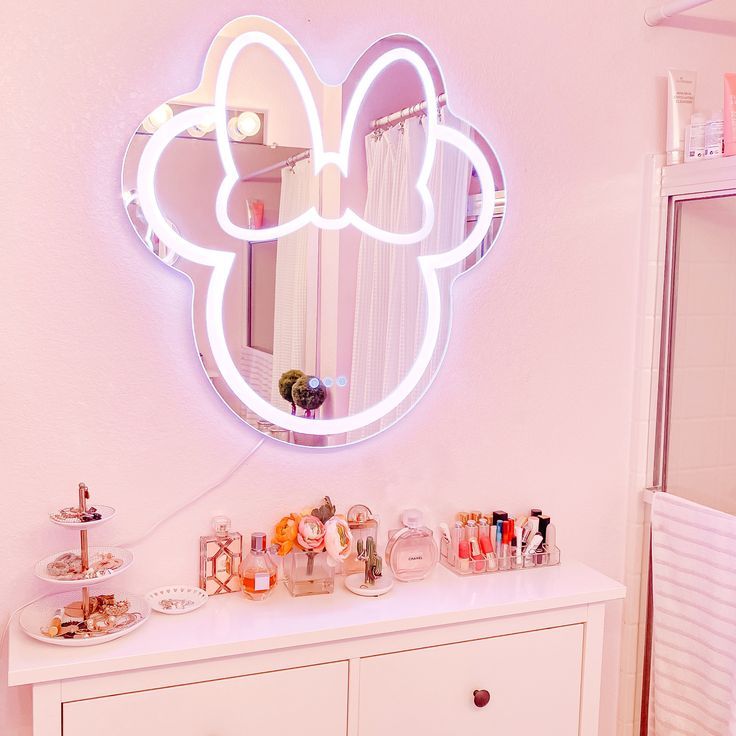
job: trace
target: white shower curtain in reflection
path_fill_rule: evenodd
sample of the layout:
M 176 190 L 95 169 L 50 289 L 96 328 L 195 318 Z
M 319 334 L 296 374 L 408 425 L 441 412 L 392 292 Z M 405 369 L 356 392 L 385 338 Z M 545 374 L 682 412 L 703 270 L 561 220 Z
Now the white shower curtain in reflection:
M 316 235 L 313 227 L 303 227 L 293 233 L 278 239 L 275 276 L 273 363 L 272 386 L 271 390 L 272 404 L 286 410 L 288 406 L 278 391 L 278 381 L 282 373 L 292 369 L 307 370 L 306 344 L 308 329 L 308 280 L 310 244 Z M 292 168 L 281 169 L 281 188 L 279 214 L 279 223 L 291 220 L 318 204 L 319 189 L 317 177 L 313 177 L 310 160 L 306 159 L 296 163 Z
M 391 245 L 366 236 L 361 237 L 357 280 L 350 393 L 350 413 L 354 414 L 378 402 L 394 389 L 414 363 L 424 332 L 426 317 L 426 295 L 417 261 L 419 255 L 441 252 L 459 246 L 465 235 L 468 190 L 471 170 L 467 158 L 454 147 L 439 143 L 428 185 L 435 208 L 435 225 L 427 239 L 413 246 Z M 423 160 L 426 136 L 422 118 L 413 118 L 384 132 L 380 137 L 370 134 L 366 139 L 368 187 L 364 219 L 385 229 L 397 232 L 408 232 L 421 225 L 421 203 L 415 190 L 417 174 Z M 438 272 L 441 287 L 444 291 L 460 270 L 460 264 Z M 381 427 L 391 424 L 398 417 L 398 409 L 381 419 Z M 420 384 L 406 401 L 411 405 L 427 386 Z M 434 356 L 429 375 L 434 372 L 439 356 Z M 459 125 L 462 132 L 469 135 L 469 126 Z M 362 435 L 359 430 L 351 436 L 355 439 Z

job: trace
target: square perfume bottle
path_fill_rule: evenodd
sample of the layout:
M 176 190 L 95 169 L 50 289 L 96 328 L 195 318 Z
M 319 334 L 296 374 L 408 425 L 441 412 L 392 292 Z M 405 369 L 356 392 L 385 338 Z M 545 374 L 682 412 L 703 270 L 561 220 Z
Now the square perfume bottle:
M 374 517 L 370 509 L 366 505 L 358 504 L 351 507 L 347 513 L 347 521 L 353 537 L 353 543 L 352 550 L 349 556 L 342 564 L 342 572 L 347 575 L 364 571 L 365 567 L 364 561 L 357 559 L 357 545 L 360 540 L 365 547 L 370 536 L 376 543 L 378 539 L 378 519 Z
M 239 591 L 241 586 L 238 572 L 242 557 L 242 534 L 230 530 L 231 520 L 224 516 L 216 516 L 212 521 L 213 535 L 200 537 L 200 564 L 199 587 L 209 595 L 214 595 Z

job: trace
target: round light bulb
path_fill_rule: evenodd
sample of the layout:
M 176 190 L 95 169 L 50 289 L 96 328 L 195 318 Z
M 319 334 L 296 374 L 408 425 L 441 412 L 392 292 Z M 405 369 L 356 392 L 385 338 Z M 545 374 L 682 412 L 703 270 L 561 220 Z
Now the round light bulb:
M 237 119 L 237 129 L 243 136 L 248 137 L 254 136 L 260 131 L 261 125 L 261 121 L 259 116 L 254 112 L 248 111 L 240 114 Z
M 173 110 L 168 104 L 164 103 L 153 111 L 146 119 L 143 124 L 143 127 L 148 131 L 152 133 L 173 117 Z
M 187 129 L 187 132 L 193 137 L 200 138 L 211 132 L 215 129 L 216 125 L 214 117 L 212 117 L 201 122 L 194 126 Z

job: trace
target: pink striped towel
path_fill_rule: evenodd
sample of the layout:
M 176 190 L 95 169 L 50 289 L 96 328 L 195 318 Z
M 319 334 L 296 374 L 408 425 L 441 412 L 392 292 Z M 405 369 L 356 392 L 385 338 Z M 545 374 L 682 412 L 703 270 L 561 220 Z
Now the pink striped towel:
M 655 493 L 652 506 L 653 622 L 652 692 L 655 736 L 736 736 L 736 517 L 666 493 Z

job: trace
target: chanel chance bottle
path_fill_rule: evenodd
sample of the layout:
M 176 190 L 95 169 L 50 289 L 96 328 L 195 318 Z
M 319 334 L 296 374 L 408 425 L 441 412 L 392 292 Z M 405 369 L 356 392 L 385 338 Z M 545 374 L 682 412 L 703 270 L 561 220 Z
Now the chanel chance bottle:
M 242 589 L 246 596 L 254 600 L 261 600 L 266 599 L 276 585 L 277 575 L 277 566 L 267 551 L 265 533 L 259 532 L 251 534 L 251 546 L 250 551 L 243 560 L 240 566 L 240 577 Z
M 242 534 L 230 530 L 231 520 L 224 516 L 216 516 L 212 520 L 213 535 L 200 537 L 200 567 L 199 586 L 209 595 L 233 592 L 240 589 L 240 582 L 238 572 L 242 557 Z
M 421 511 L 414 509 L 408 509 L 402 513 L 401 518 L 403 528 L 391 532 L 386 551 L 386 556 L 395 577 L 400 580 L 405 581 L 421 580 L 429 574 L 437 562 L 438 556 L 438 550 L 433 538 L 433 532 L 423 524 L 423 517 Z

